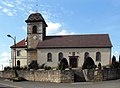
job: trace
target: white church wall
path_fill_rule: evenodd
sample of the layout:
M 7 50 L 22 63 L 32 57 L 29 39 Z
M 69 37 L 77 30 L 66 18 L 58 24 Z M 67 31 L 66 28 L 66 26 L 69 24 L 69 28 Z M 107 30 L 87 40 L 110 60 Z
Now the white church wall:
M 27 50 L 26 52 L 25 48 L 16 48 L 16 64 L 17 66 L 17 62 L 19 59 L 20 63 L 20 66 L 25 67 L 23 66 L 27 66 Z M 15 66 L 15 58 L 14 60 L 15 56 L 14 53 L 15 55 L 14 50 L 15 49 L 11 49 L 11 54 L 12 64 L 13 62 L 12 66 L 14 66 Z M 17 50 L 20 50 L 20 56 L 17 56 Z M 13 65 L 13 64 L 14 64 L 14 65 Z
M 62 52 L 64 56 L 63 57 L 67 59 L 67 60 L 69 64 L 69 56 L 72 56 L 72 53 L 75 52 L 75 56 L 78 56 L 78 67 L 81 67 L 83 65 L 84 59 L 84 55 L 86 51 L 87 53 L 88 51 L 90 58 L 91 56 L 97 66 L 99 62 L 96 62 L 96 53 L 99 52 L 101 53 L 101 59 L 100 63 L 103 65 L 108 65 L 109 63 L 110 58 L 111 56 L 110 57 L 111 53 L 111 48 L 70 48 L 72 49 L 68 48 L 64 48 L 66 49 L 39 49 L 37 50 L 38 54 L 38 63 L 41 64 L 45 63 L 45 64 L 49 66 L 54 67 L 58 66 L 59 61 L 58 60 L 58 55 L 61 51 Z M 47 54 L 50 53 L 52 54 L 52 62 L 47 62 Z

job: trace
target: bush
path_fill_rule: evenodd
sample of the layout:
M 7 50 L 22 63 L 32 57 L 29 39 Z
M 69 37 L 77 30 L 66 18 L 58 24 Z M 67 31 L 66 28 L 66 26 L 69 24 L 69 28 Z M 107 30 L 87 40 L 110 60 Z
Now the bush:
M 60 62 L 60 64 L 58 64 L 58 69 L 61 70 L 66 70 L 64 69 L 68 67 L 68 63 L 66 58 L 63 58 Z
M 13 70 L 22 70 L 22 67 L 21 69 L 18 65 L 17 67 L 13 67 Z
M 45 67 L 45 63 L 43 63 L 43 64 L 38 66 L 38 69 L 44 69 Z
M 32 69 L 37 70 L 38 68 L 38 66 L 37 61 L 33 61 L 29 64 L 28 69 Z
M 96 68 L 96 66 L 92 58 L 91 57 L 87 57 L 89 58 L 86 58 L 83 64 L 82 69 L 89 69 Z
M 119 62 L 116 61 L 116 57 L 113 55 L 112 59 L 112 63 L 111 67 L 116 69 L 119 68 Z
M 112 67 L 116 69 L 119 68 L 119 63 L 117 62 L 113 62 L 112 65 Z
M 113 55 L 112 59 L 112 63 L 116 62 L 116 57 Z
M 44 70 L 45 69 L 46 70 L 50 70 L 52 68 L 49 66 L 45 66 Z
M 22 71 L 23 70 L 27 70 L 27 66 L 23 67 Z
M 8 66 L 9 67 L 4 67 L 4 71 L 8 71 L 12 69 L 12 68 Z
M 27 70 L 27 67 L 23 67 L 25 68 L 21 67 L 17 66 L 18 67 L 11 67 L 7 66 L 9 67 L 4 67 L 5 72 L 6 71 L 11 70 Z
M 58 63 L 58 70 L 65 70 L 65 68 L 66 68 L 64 63 L 60 63 L 59 65 Z
M 98 64 L 98 69 L 101 69 L 101 63 Z

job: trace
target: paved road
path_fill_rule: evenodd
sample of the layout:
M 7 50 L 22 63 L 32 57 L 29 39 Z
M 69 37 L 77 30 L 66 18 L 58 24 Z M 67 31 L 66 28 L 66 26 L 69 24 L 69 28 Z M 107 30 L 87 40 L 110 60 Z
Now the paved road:
M 4 79 L 0 79 L 0 88 L 120 88 L 120 79 L 118 80 L 105 81 L 99 82 L 84 82 L 70 83 L 49 83 L 35 82 L 28 81 L 20 82 L 15 82 L 5 81 Z
M 0 83 L 0 88 L 14 88 L 6 85 L 1 85 Z

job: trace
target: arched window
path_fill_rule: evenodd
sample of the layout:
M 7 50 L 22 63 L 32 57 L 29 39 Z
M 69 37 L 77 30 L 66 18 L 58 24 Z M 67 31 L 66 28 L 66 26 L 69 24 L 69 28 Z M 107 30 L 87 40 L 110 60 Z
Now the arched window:
M 61 51 L 58 55 L 58 61 L 61 61 L 63 58 L 63 53 Z
M 84 56 L 84 60 L 89 57 L 89 53 L 87 52 L 85 52 Z
M 17 66 L 20 66 L 20 60 L 17 61 Z
M 52 62 L 52 55 L 53 54 L 49 53 L 47 55 L 47 60 L 48 62 Z
M 37 33 L 37 26 L 34 25 L 32 29 L 32 33 L 35 34 Z
M 101 61 L 101 54 L 102 53 L 98 52 L 96 54 L 96 61 Z

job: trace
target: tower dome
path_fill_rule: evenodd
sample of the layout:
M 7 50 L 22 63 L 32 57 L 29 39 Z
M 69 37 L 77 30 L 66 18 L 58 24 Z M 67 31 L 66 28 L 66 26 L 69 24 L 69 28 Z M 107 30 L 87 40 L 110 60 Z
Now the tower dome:
M 33 22 L 43 22 L 47 28 L 47 25 L 44 19 L 40 13 L 33 13 L 31 14 L 30 14 L 27 20 L 25 20 L 26 23 Z

